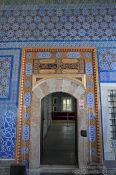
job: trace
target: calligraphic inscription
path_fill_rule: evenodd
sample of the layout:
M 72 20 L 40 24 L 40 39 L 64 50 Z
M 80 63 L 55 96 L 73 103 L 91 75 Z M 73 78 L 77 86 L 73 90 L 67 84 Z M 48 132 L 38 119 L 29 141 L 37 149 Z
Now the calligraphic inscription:
M 73 61 L 68 63 L 68 59 L 67 62 L 63 62 L 62 60 L 58 61 L 60 60 L 54 60 L 53 62 L 52 58 L 50 63 L 50 59 L 48 63 L 48 59 L 44 60 L 44 61 L 43 63 L 41 59 L 41 61 L 37 59 L 34 59 L 33 62 L 33 73 L 35 74 L 42 73 L 43 70 L 53 70 L 55 74 L 56 73 L 64 73 L 64 70 L 69 70 L 67 71 L 74 70 L 76 71 L 72 71 L 69 73 L 77 73 L 84 74 L 85 70 L 84 72 L 84 61 L 83 59 L 79 59 L 75 62 L 73 62 Z
M 44 64 L 38 64 L 38 69 L 57 69 L 57 64 L 53 64 L 55 63 L 51 64 L 51 63 L 46 64 L 42 63 Z

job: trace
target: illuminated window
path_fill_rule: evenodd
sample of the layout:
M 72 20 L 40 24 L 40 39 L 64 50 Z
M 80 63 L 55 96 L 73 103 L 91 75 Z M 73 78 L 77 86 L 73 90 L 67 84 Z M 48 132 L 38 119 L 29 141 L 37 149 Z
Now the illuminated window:
M 110 139 L 115 140 L 116 140 L 116 90 L 109 90 L 108 100 L 109 106 L 109 115 L 110 119 L 111 123 L 110 121 L 111 126 L 111 130 L 112 138 Z
M 57 112 L 58 100 L 58 98 L 57 97 L 53 97 L 53 112 Z
M 72 100 L 73 99 L 67 97 L 63 98 L 63 111 L 72 111 Z

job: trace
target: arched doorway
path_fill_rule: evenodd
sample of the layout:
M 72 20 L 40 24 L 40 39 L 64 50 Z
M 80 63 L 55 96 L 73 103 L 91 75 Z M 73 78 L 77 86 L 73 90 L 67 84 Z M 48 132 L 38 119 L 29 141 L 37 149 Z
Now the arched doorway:
M 44 97 L 41 101 L 41 140 L 40 145 L 41 143 L 40 150 L 41 154 L 40 155 L 40 164 L 43 165 L 78 165 L 78 142 L 77 131 L 78 133 L 77 126 L 77 101 L 74 97 L 69 94 L 61 92 L 56 92 L 48 95 Z
M 85 105 L 86 103 L 85 90 L 83 86 L 77 82 L 68 78 L 64 78 L 51 78 L 44 80 L 40 81 L 40 83 L 39 83 L 33 87 L 32 101 L 31 114 L 31 121 L 30 140 L 30 155 L 29 160 L 30 164 L 30 168 L 39 168 L 41 163 L 40 162 L 40 158 L 41 152 L 40 148 L 41 129 L 41 123 L 42 125 L 41 116 L 41 100 L 46 96 L 49 94 L 56 92 L 60 92 L 67 93 L 73 96 L 77 100 L 83 99 L 85 101 Z M 86 164 L 89 158 L 89 152 L 87 146 L 88 148 L 88 142 L 87 138 L 85 138 L 81 137 L 81 133 L 80 135 L 81 130 L 87 130 L 87 126 L 88 126 L 87 122 L 86 113 L 86 106 L 83 110 L 79 108 L 79 103 L 77 103 L 78 112 L 78 128 L 77 132 L 78 142 L 78 161 L 79 167 L 84 166 L 84 164 Z
M 41 117 L 41 100 L 47 95 L 54 92 L 61 92 L 68 93 L 76 98 L 79 103 L 77 103 L 78 113 L 78 136 L 79 168 L 88 161 L 88 164 L 95 163 L 102 164 L 102 147 L 101 136 L 102 138 L 100 123 L 100 109 L 99 90 L 98 69 L 96 55 L 96 48 L 85 48 L 81 47 L 77 48 L 59 48 L 51 47 L 49 48 L 24 48 L 23 50 L 22 57 L 20 85 L 19 102 L 18 113 L 17 136 L 16 159 L 17 163 L 23 162 L 31 167 L 29 168 L 39 168 L 40 164 L 40 139 Z M 82 138 L 81 135 L 82 134 L 81 130 L 88 130 L 88 138 Z M 90 147 L 87 150 L 87 145 Z M 42 55 L 39 58 L 38 55 Z M 60 55 L 60 57 L 56 56 Z

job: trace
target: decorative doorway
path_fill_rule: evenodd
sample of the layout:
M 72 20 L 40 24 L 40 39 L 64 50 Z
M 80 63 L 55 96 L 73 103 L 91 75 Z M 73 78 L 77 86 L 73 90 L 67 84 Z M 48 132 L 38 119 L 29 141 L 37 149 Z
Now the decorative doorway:
M 41 152 L 40 148 L 41 148 L 40 142 L 41 134 L 41 123 L 42 125 L 41 116 L 41 102 L 43 98 L 52 93 L 60 92 L 67 93 L 73 96 L 77 101 L 81 100 L 85 101 L 84 106 L 86 106 L 86 100 L 85 89 L 83 85 L 79 84 L 75 81 L 65 77 L 60 77 L 62 78 L 50 78 L 46 80 L 42 80 L 33 87 L 32 91 L 33 91 L 32 97 L 31 117 L 32 115 L 31 121 L 30 140 L 30 158 L 29 160 L 30 164 L 30 168 L 39 168 L 40 166 L 40 158 Z M 86 130 L 88 126 L 88 122 L 86 116 L 87 115 L 86 108 L 82 109 L 79 109 L 78 112 L 78 129 L 77 133 L 78 141 L 78 162 L 80 166 L 83 166 L 84 162 L 84 161 L 87 162 L 89 158 L 88 151 L 88 140 L 86 137 L 83 141 L 83 139 L 80 134 L 81 130 Z M 82 145 L 86 145 L 84 150 Z M 79 107 L 77 102 L 77 108 Z
M 16 155 L 17 162 L 23 161 L 28 164 L 28 162 L 31 168 L 39 168 L 40 164 L 40 137 L 41 115 L 41 102 L 42 98 L 51 93 L 56 92 L 63 92 L 68 93 L 75 97 L 79 101 L 78 106 L 80 109 L 79 114 L 79 118 L 80 122 L 78 130 L 79 141 L 78 150 L 81 153 L 78 157 L 79 161 L 79 166 L 85 162 L 94 162 L 101 163 L 102 161 L 102 151 L 100 119 L 99 89 L 98 72 L 97 63 L 96 52 L 95 48 L 37 48 L 24 48 L 23 51 L 21 72 L 20 83 L 19 108 L 18 120 L 17 135 L 17 157 Z M 88 148 L 89 149 L 85 151 L 84 155 L 88 154 L 86 161 L 82 158 L 83 148 L 81 148 L 83 144 L 83 139 L 80 135 L 81 130 L 86 129 L 88 137 L 84 139 Z M 39 140 L 37 143 L 37 139 Z

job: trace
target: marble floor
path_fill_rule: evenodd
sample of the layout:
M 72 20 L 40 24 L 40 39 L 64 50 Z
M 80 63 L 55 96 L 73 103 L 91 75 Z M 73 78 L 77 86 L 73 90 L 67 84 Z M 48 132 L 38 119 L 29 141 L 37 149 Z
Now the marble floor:
M 48 130 L 46 137 L 43 140 L 43 153 L 41 157 L 42 157 L 41 162 L 42 165 L 74 165 L 76 164 L 75 155 L 75 122 L 73 121 L 69 121 L 67 124 L 67 121 L 53 121 L 51 125 Z
M 73 175 L 70 173 L 37 173 L 39 174 L 35 173 L 32 173 L 28 175 Z
M 41 161 L 41 166 L 40 170 L 33 172 L 35 171 L 31 171 L 26 175 L 74 175 L 74 171 L 73 170 L 78 167 L 75 158 L 75 122 L 73 121 L 69 121 L 67 124 L 67 121 L 53 121 L 52 125 L 51 125 L 45 138 L 43 141 L 43 158 Z M 99 175 L 103 175 L 101 174 L 99 173 Z M 81 174 L 82 173 L 78 174 L 81 175 Z M 55 168 L 56 166 L 56 170 Z
M 73 173 L 32 173 L 28 175 L 75 175 Z M 92 174 L 90 173 L 90 174 L 86 174 L 86 175 L 104 175 L 102 173 L 99 173 L 99 174 Z M 82 174 L 77 174 L 77 175 L 82 175 Z M 76 175 L 76 174 L 75 174 Z

